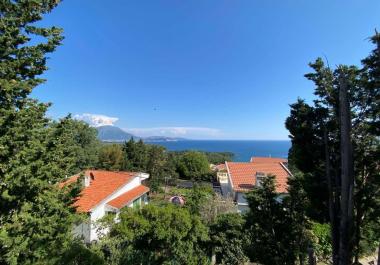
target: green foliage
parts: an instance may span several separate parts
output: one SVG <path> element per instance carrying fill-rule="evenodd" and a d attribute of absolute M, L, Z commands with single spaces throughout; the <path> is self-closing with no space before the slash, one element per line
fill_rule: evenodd
<path fill-rule="evenodd" d="M 193 188 L 188 190 L 189 191 L 185 197 L 186 202 L 185 206 L 189 209 L 190 213 L 200 215 L 200 212 L 203 204 L 205 204 L 213 195 L 213 191 L 211 187 L 209 186 L 203 186 L 196 184 L 195 184 Z"/>
<path fill-rule="evenodd" d="M 104 260 L 103 254 L 99 248 L 98 250 L 96 245 L 85 246 L 82 242 L 78 242 L 74 241 L 70 245 L 67 251 L 63 255 L 58 264 L 61 265 L 104 265 L 106 264 Z"/>
<path fill-rule="evenodd" d="M 67 174 L 71 175 L 79 172 L 82 170 L 95 167 L 98 159 L 98 151 L 100 143 L 97 139 L 97 134 L 96 129 L 92 128 L 87 124 L 85 122 L 72 119 L 70 114 L 68 116 L 62 119 L 58 122 L 53 122 L 51 126 L 49 137 L 48 150 L 50 156 L 52 160 L 57 160 L 54 162 L 59 163 L 60 168 L 64 169 Z"/>
<path fill-rule="evenodd" d="M 87 166 L 88 160 L 80 158 L 73 158 L 73 145 L 77 144 L 87 146 L 85 137 L 80 137 L 74 141 L 72 137 L 78 137 L 78 130 L 69 135 L 67 127 L 78 128 L 76 123 L 68 118 L 58 124 L 51 124 L 45 115 L 48 105 L 39 102 L 28 97 L 35 87 L 45 81 L 38 77 L 47 69 L 46 64 L 47 53 L 53 52 L 62 40 L 61 29 L 53 27 L 49 28 L 38 27 L 36 23 L 42 19 L 43 15 L 50 12 L 59 2 L 55 0 L 37 0 L 33 1 L 2 1 L 0 7 L 0 118 L 0 264 L 53 264 L 58 262 L 62 254 L 70 244 L 72 223 L 75 219 L 74 210 L 69 207 L 73 193 L 66 193 L 58 189 L 56 185 L 64 176 L 71 173 L 76 167 Z M 68 161 L 64 166 L 61 161 Z M 65 141 L 70 145 L 64 146 Z"/>
<path fill-rule="evenodd" d="M 155 192 L 159 190 L 160 186 L 164 184 L 170 180 L 172 181 L 177 178 L 176 166 L 174 161 L 165 148 L 160 146 L 154 145 L 150 145 L 144 144 L 141 140 L 136 142 L 132 139 L 125 143 L 123 147 L 124 161 L 123 170 L 134 171 L 141 171 L 150 174 L 149 183 L 151 190 Z"/>
<path fill-rule="evenodd" d="M 300 262 L 306 259 L 307 248 L 310 246 L 311 238 L 310 227 L 311 229 L 311 224 L 308 217 L 306 215 L 306 210 L 310 203 L 306 192 L 303 188 L 304 179 L 304 175 L 299 172 L 293 172 L 293 176 L 288 179 L 288 194 L 284 197 L 282 202 L 283 206 L 287 213 L 288 217 L 287 222 L 288 220 L 289 233 L 287 238 L 289 247 L 294 254 L 298 258 Z"/>
<path fill-rule="evenodd" d="M 247 243 L 247 238 L 244 230 L 245 220 L 240 214 L 234 213 L 225 214 L 218 216 L 214 223 L 210 227 L 210 232 L 211 246 L 216 256 L 217 264 L 228 264 L 235 265 L 244 264 L 248 259 L 244 253 L 244 249 Z"/>
<path fill-rule="evenodd" d="M 202 219 L 205 223 L 210 224 L 214 222 L 219 215 L 227 214 L 232 213 L 237 213 L 238 209 L 237 205 L 231 197 L 226 198 L 216 193 L 210 188 L 211 191 L 210 196 L 205 197 L 205 198 L 202 202 L 199 212 Z"/>
<path fill-rule="evenodd" d="M 326 223 L 324 224 L 319 223 L 315 222 L 312 222 L 312 227 L 311 229 L 313 237 L 313 245 L 315 253 L 319 260 L 326 262 L 328 262 L 331 257 L 332 253 L 331 236 L 330 229 L 331 231 L 330 225 Z"/>
<path fill-rule="evenodd" d="M 111 170 L 123 170 L 124 164 L 125 163 L 124 154 L 122 147 L 120 144 L 103 144 L 100 149 L 99 152 L 98 162 L 97 167 L 102 169 Z"/>
<path fill-rule="evenodd" d="M 123 148 L 125 155 L 125 169 L 131 171 L 142 171 L 146 170 L 148 161 L 148 151 L 149 147 L 148 146 L 144 144 L 142 140 L 137 141 L 136 143 L 132 137 L 129 141 L 124 144 Z"/>
<path fill-rule="evenodd" d="M 380 108 L 378 102 L 380 95 L 380 34 L 376 33 L 370 40 L 376 46 L 369 56 L 362 61 L 362 67 L 350 66 L 340 66 L 336 69 L 332 69 L 324 63 L 321 57 L 309 65 L 314 71 L 304 76 L 315 84 L 315 99 L 312 106 L 299 99 L 295 104 L 291 105 L 291 113 L 286 122 L 286 126 L 291 135 L 292 145 L 289 154 L 290 167 L 295 171 L 300 170 L 303 174 L 302 185 L 311 204 L 307 208 L 307 214 L 311 219 L 322 223 L 330 221 L 329 212 L 328 178 L 331 182 L 333 212 L 337 213 L 333 223 L 339 224 L 340 181 L 341 167 L 340 142 L 339 105 L 339 77 L 344 75 L 347 83 L 351 114 L 351 140 L 353 145 L 355 185 L 354 198 L 354 226 L 350 233 L 349 243 L 354 251 L 356 263 L 361 255 L 374 248 L 371 243 L 373 234 L 379 235 L 377 230 L 370 223 L 380 224 L 380 215 L 378 211 L 380 201 L 377 195 L 380 191 L 379 161 L 380 151 L 380 143 L 379 139 L 380 131 Z M 333 237 L 334 242 L 339 242 L 338 225 L 332 225 Z"/>
<path fill-rule="evenodd" d="M 296 238 L 295 231 L 292 225 L 292 217 L 289 211 L 282 202 L 275 190 L 274 176 L 269 176 L 263 180 L 262 187 L 255 189 L 247 194 L 247 200 L 249 204 L 250 211 L 246 215 L 246 228 L 250 238 L 250 244 L 247 248 L 247 254 L 251 261 L 266 265 L 295 264 L 297 252 L 293 251 L 292 247 Z"/>
<path fill-rule="evenodd" d="M 16 109 L 13 108 L 21 108 L 30 101 L 26 99 L 35 87 L 45 81 L 37 77 L 47 70 L 46 61 L 46 54 L 54 51 L 60 44 L 63 38 L 61 35 L 62 30 L 55 27 L 45 28 L 36 26 L 35 22 L 40 21 L 44 14 L 48 13 L 60 2 L 56 0 L 38 0 L 34 1 L 24 1 L 20 2 L 8 1 L 2 1 L 0 5 L 1 16 L 0 19 L 0 52 L 0 104 L 2 111 L 8 110 L 8 115 Z M 1 113 L 0 118 L 6 113 Z"/>
<path fill-rule="evenodd" d="M 230 152 L 203 152 L 206 156 L 209 163 L 214 164 L 219 164 L 223 163 L 227 161 L 232 161 L 234 156 L 234 154 Z"/>
<path fill-rule="evenodd" d="M 202 153 L 206 156 L 209 163 L 214 164 L 220 164 L 225 162 L 226 161 L 232 161 L 234 156 L 234 154 L 230 152 L 213 152 L 197 151 Z M 190 152 L 190 150 L 188 151 L 171 151 L 171 153 L 178 157 L 179 157 L 187 152 Z"/>
<path fill-rule="evenodd" d="M 201 247 L 204 244 L 208 241 L 208 233 L 207 228 L 202 223 L 199 217 L 195 215 L 191 215 L 187 209 L 172 205 L 160 206 L 148 205 L 139 210 L 129 209 L 125 209 L 120 215 L 120 222 L 113 225 L 108 238 L 105 242 L 112 242 L 105 246 L 107 259 L 113 264 L 208 264 L 208 257 Z"/>
<path fill-rule="evenodd" d="M 181 156 L 178 162 L 178 169 L 180 176 L 186 179 L 190 179 L 194 181 L 203 179 L 210 171 L 209 163 L 205 154 L 199 152 L 193 151 L 188 151 Z"/>

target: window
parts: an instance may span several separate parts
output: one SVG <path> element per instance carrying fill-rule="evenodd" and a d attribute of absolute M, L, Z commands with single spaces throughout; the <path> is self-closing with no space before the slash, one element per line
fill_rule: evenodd
<path fill-rule="evenodd" d="M 140 207 L 141 203 L 141 198 L 139 198 L 133 201 L 133 208 L 135 208 Z"/>

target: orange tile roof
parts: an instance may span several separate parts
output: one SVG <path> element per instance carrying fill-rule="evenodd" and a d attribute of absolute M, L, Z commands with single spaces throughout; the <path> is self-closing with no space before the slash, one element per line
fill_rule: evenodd
<path fill-rule="evenodd" d="M 149 188 L 143 185 L 140 185 L 126 192 L 112 200 L 108 202 L 107 203 L 107 204 L 116 208 L 120 209 L 127 205 L 130 202 L 138 198 L 144 194 L 148 192 L 149 192 Z"/>
<path fill-rule="evenodd" d="M 263 157 L 251 157 L 250 162 L 259 163 L 286 163 L 287 161 L 287 159 L 281 158 Z"/>
<path fill-rule="evenodd" d="M 89 186 L 83 188 L 79 196 L 72 205 L 76 208 L 78 212 L 89 212 L 98 204 L 103 200 L 120 188 L 129 182 L 135 177 L 137 173 L 129 172 L 116 172 L 100 170 L 87 170 L 83 172 L 85 176 L 89 176 L 91 172 L 94 177 Z M 67 180 L 59 184 L 60 188 L 68 184 L 75 182 L 79 178 L 80 174 L 78 174 L 71 177 Z"/>
<path fill-rule="evenodd" d="M 255 186 L 256 180 L 256 172 L 262 172 L 266 174 L 271 174 L 276 176 L 276 191 L 279 193 L 287 193 L 287 180 L 290 174 L 284 167 L 281 163 L 277 162 L 272 162 L 268 163 L 260 162 L 259 163 L 253 162 L 226 162 L 226 164 L 232 183 L 234 190 L 240 192 L 246 192 L 250 190 Z"/>

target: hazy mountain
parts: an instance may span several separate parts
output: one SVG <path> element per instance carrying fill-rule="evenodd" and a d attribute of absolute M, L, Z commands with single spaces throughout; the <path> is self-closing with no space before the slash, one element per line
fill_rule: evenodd
<path fill-rule="evenodd" d="M 107 126 L 100 126 L 96 128 L 98 131 L 98 139 L 102 141 L 109 142 L 122 142 L 130 140 L 132 137 L 137 140 L 137 139 L 141 139 L 140 138 L 133 135 L 124 131 L 118 127 L 106 125 Z"/>
<path fill-rule="evenodd" d="M 98 139 L 105 142 L 122 142 L 130 140 L 132 137 L 136 140 L 140 140 L 141 139 L 146 142 L 153 142 L 174 141 L 183 141 L 187 139 L 181 138 L 172 137 L 160 136 L 152 136 L 146 137 L 144 138 L 133 135 L 115 126 L 105 125 L 107 126 L 100 126 L 96 128 L 98 132 Z"/>

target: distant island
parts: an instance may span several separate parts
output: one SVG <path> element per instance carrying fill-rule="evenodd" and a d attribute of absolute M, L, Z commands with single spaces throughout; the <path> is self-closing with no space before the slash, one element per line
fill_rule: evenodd
<path fill-rule="evenodd" d="M 96 127 L 96 128 L 98 132 L 98 139 L 103 142 L 121 142 L 128 141 L 132 138 L 136 140 L 142 140 L 145 142 L 168 142 L 181 141 L 185 141 L 188 139 L 176 137 L 158 136 L 156 136 L 142 137 L 131 134 L 125 131 L 118 127 L 109 125 L 104 125 L 106 126 L 102 126 Z"/>

